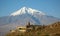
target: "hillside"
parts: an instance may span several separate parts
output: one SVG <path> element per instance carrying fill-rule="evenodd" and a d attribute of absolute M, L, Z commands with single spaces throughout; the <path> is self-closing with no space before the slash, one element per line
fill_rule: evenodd
<path fill-rule="evenodd" d="M 45 29 L 41 31 L 41 34 L 48 34 L 52 36 L 60 36 L 60 22 L 55 22 L 57 23 L 54 23 L 45 27 Z"/>
<path fill-rule="evenodd" d="M 60 36 L 60 22 L 58 22 L 45 26 L 40 26 L 44 28 L 39 28 L 38 30 L 34 30 L 27 32 L 23 32 L 25 33 L 20 32 L 17 30 L 14 31 L 16 32 L 10 32 L 5 36 Z"/>

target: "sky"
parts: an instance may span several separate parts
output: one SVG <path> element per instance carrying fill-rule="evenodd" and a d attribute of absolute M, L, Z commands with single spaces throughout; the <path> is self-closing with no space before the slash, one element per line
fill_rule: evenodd
<path fill-rule="evenodd" d="M 7 16 L 16 11 L 25 6 L 26 7 L 27 7 L 39 10 L 40 11 L 41 11 L 47 15 L 52 16 L 59 18 L 60 18 L 60 0 L 0 0 L 0 17 Z"/>

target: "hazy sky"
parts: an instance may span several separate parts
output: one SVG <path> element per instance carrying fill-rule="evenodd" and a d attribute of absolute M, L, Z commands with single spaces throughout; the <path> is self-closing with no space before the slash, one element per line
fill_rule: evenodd
<path fill-rule="evenodd" d="M 26 7 L 28 7 L 36 9 L 41 11 L 48 15 L 60 18 L 60 0 L 0 0 L 0 17 L 7 16 L 13 12 L 14 12 L 21 8 L 25 6 Z"/>

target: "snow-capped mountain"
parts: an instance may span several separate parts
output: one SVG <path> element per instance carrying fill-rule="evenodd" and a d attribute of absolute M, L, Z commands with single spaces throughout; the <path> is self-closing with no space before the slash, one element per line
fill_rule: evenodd
<path fill-rule="evenodd" d="M 5 33 L 11 29 L 15 28 L 17 26 L 25 26 L 29 21 L 30 23 L 36 25 L 34 24 L 39 25 L 44 25 L 42 24 L 47 25 L 48 25 L 55 22 L 60 21 L 60 19 L 56 18 L 52 16 L 49 16 L 42 12 L 38 10 L 30 8 L 24 7 L 22 7 L 22 8 L 12 13 L 8 16 L 2 17 L 0 17 L 0 31 L 1 33 L 4 32 Z M 0 35 L 1 35 L 1 34 L 0 34 Z"/>
<path fill-rule="evenodd" d="M 19 24 L 24 25 L 28 22 L 32 23 L 33 24 L 40 24 L 40 25 L 44 24 L 45 25 L 53 23 L 60 20 L 60 19 L 56 18 L 52 16 L 49 16 L 42 12 L 38 10 L 30 8 L 24 7 L 22 7 L 22 8 L 12 13 L 8 16 L 4 17 L 0 17 L 0 25 L 9 24 Z M 4 22 L 4 23 L 3 24 L 3 22 Z"/>
<path fill-rule="evenodd" d="M 35 15 L 33 14 L 37 13 L 41 15 L 45 15 L 45 13 L 43 13 L 40 11 L 33 9 L 24 7 L 19 10 L 15 12 L 11 13 L 11 17 L 12 16 L 20 15 L 28 13 L 32 15 Z"/>

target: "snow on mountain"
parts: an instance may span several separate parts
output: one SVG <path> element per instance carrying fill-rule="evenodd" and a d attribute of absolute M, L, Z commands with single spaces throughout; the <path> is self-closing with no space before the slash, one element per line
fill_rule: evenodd
<path fill-rule="evenodd" d="M 34 13 L 37 13 L 41 15 L 45 15 L 46 14 L 42 12 L 35 9 L 24 7 L 22 8 L 17 11 L 10 14 L 11 15 L 13 16 L 20 15 L 27 13 L 32 14 L 30 15 L 34 15 Z"/>

